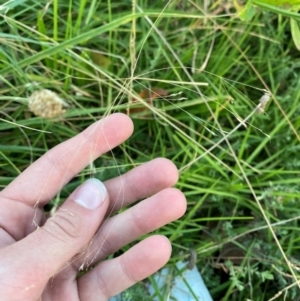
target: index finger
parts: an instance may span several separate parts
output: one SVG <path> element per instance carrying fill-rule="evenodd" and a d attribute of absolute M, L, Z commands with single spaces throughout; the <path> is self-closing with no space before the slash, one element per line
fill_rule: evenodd
<path fill-rule="evenodd" d="M 36 205 L 43 206 L 53 198 L 58 191 L 86 166 L 102 154 L 112 149 L 127 139 L 133 133 L 133 125 L 131 119 L 123 114 L 118 113 L 109 116 L 93 124 L 76 136 L 58 145 L 46 153 L 29 167 L 3 190 L 1 192 L 2 196 L 10 199 L 17 200 L 32 206 Z"/>

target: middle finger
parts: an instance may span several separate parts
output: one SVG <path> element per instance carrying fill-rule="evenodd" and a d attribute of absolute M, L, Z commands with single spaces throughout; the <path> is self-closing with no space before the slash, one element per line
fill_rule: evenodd
<path fill-rule="evenodd" d="M 113 179 L 109 180 L 104 183 L 110 197 L 110 205 L 107 214 L 109 215 L 113 212 L 115 212 L 128 205 L 136 201 L 150 196 L 165 188 L 173 186 L 178 181 L 178 171 L 175 165 L 171 161 L 164 158 L 158 158 L 141 165 L 122 175 Z"/>

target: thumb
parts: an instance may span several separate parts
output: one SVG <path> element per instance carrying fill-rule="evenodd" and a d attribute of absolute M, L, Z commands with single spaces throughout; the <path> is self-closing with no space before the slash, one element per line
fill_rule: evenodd
<path fill-rule="evenodd" d="M 74 191 L 52 217 L 48 219 L 45 225 L 22 240 L 8 247 L 6 254 L 11 258 L 10 269 L 13 274 L 24 279 L 19 279 L 19 283 L 23 283 L 25 287 L 37 284 L 42 285 L 47 283 L 48 279 L 58 272 L 64 269 L 71 261 L 72 257 L 82 250 L 93 237 L 105 215 L 108 205 L 108 198 L 107 191 L 103 183 L 96 179 L 89 179 Z"/>
<path fill-rule="evenodd" d="M 108 198 L 107 191 L 103 183 L 97 179 L 93 178 L 88 180 L 76 189 L 69 197 L 66 201 L 52 217 L 48 219 L 44 226 L 32 235 L 37 235 L 36 239 L 40 240 L 40 254 L 47 252 L 49 256 L 47 263 L 50 273 L 56 273 L 58 269 L 62 268 L 64 264 L 79 252 L 83 250 L 94 235 L 103 219 L 106 213 L 108 206 Z"/>

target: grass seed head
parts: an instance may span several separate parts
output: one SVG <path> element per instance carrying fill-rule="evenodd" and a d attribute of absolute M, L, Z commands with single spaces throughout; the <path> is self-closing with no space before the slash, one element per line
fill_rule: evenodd
<path fill-rule="evenodd" d="M 44 90 L 35 91 L 29 98 L 29 107 L 30 111 L 34 113 L 37 116 L 47 118 L 52 118 L 63 114 L 66 111 L 62 108 L 66 105 L 65 101 L 60 98 L 56 93 L 52 91 L 47 89 L 42 89 Z"/>
<path fill-rule="evenodd" d="M 197 254 L 196 250 L 192 249 L 190 249 L 189 252 L 190 253 L 189 256 L 189 260 L 187 264 L 187 268 L 190 270 L 192 270 L 196 264 L 197 258 Z"/>
<path fill-rule="evenodd" d="M 259 100 L 260 107 L 257 109 L 257 113 L 260 114 L 264 113 L 265 108 L 271 97 L 272 96 L 268 93 L 265 93 Z"/>

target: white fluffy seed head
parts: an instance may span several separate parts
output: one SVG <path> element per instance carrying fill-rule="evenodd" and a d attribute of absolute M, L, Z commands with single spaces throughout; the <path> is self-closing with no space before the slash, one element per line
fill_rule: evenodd
<path fill-rule="evenodd" d="M 257 108 L 257 113 L 260 114 L 264 113 L 264 110 L 271 97 L 272 96 L 268 93 L 266 93 L 259 99 L 259 103 L 260 105 L 258 109 Z"/>
<path fill-rule="evenodd" d="M 52 91 L 47 89 L 42 89 L 44 90 L 35 91 L 29 98 L 29 107 L 30 111 L 34 113 L 37 116 L 47 118 L 52 118 L 63 114 L 65 111 L 62 107 L 66 106 L 66 102 L 59 97 L 56 93 Z"/>

